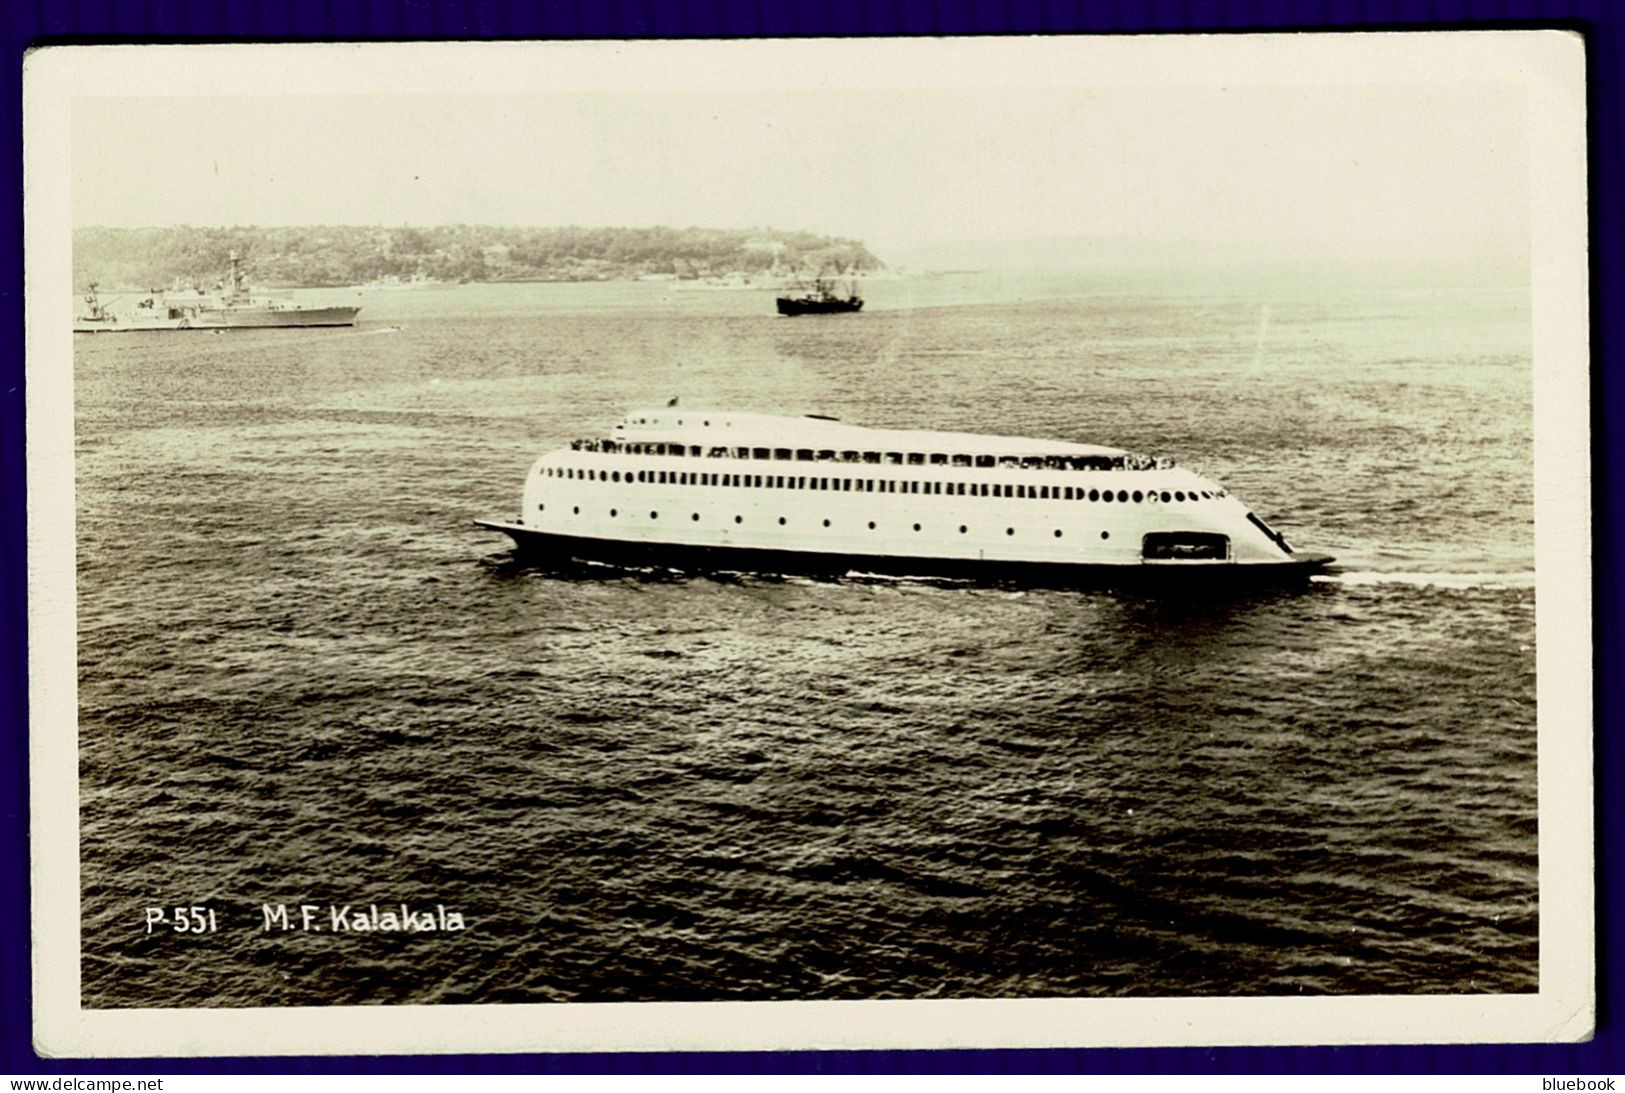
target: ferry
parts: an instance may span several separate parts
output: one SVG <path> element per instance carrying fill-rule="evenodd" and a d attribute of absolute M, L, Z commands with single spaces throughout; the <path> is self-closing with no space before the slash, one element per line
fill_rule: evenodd
<path fill-rule="evenodd" d="M 525 481 L 518 516 L 475 520 L 479 526 L 511 536 L 519 552 L 554 561 L 661 567 L 693 572 L 720 571 L 1011 580 L 1045 584 L 1121 584 L 1191 578 L 1224 583 L 1256 583 L 1308 578 L 1335 561 L 1327 555 L 1300 552 L 1224 487 L 1167 459 L 1083 443 L 954 432 L 866 428 L 817 414 L 798 417 L 669 407 L 631 413 L 601 437 L 581 439 L 537 459 Z"/>

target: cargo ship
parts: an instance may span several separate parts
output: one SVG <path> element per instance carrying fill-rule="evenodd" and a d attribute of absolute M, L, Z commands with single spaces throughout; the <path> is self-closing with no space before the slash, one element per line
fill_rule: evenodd
<path fill-rule="evenodd" d="M 844 297 L 837 293 L 833 282 L 824 278 L 817 278 L 809 292 L 799 296 L 777 297 L 777 309 L 780 315 L 790 316 L 821 314 L 853 313 L 862 310 L 863 302 L 854 283 Z"/>

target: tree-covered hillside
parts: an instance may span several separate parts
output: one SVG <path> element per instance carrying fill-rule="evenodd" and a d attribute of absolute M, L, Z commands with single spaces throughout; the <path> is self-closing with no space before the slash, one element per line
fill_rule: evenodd
<path fill-rule="evenodd" d="M 775 270 L 787 274 L 844 273 L 877 269 L 883 265 L 859 241 L 784 231 L 650 228 L 513 228 L 460 225 L 428 228 L 382 227 L 82 228 L 74 232 L 75 288 L 94 280 L 109 290 L 144 290 L 174 283 L 213 284 L 223 276 L 232 250 L 242 255 L 244 272 L 255 286 L 326 286 L 388 281 L 614 280 L 666 275 L 682 279 Z"/>

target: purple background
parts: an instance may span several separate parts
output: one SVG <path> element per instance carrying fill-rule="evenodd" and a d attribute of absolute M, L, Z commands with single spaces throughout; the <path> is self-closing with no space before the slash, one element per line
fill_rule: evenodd
<path fill-rule="evenodd" d="M 1621 799 L 1607 790 L 1621 784 L 1620 681 L 1601 667 L 1620 664 L 1620 608 L 1615 542 L 1623 527 L 1611 484 L 1623 472 L 1621 446 L 1602 426 L 1625 413 L 1618 326 L 1621 252 L 1621 19 L 1610 0 L 1198 0 L 1083 2 L 1076 0 L 774 0 L 626 0 L 598 6 L 581 0 L 522 5 L 503 0 L 372 0 L 155 0 L 142 4 L 33 1 L 0 6 L 0 28 L 9 62 L 4 94 L 5 170 L 13 196 L 2 219 L 10 258 L 0 269 L 0 299 L 6 315 L 0 398 L 0 467 L 6 484 L 0 521 L 0 612 L 3 616 L 4 678 L 0 688 L 0 857 L 0 1074 L 403 1073 L 1033 1073 L 1529 1073 L 1557 1076 L 1625 1072 L 1620 1033 Z M 26 611 L 21 168 L 21 65 L 24 49 L 48 42 L 127 42 L 760 37 L 1361 29 L 1488 28 L 1557 27 L 1583 31 L 1588 47 L 1591 214 L 1597 714 L 1598 1035 L 1591 1044 L 1550 1046 L 835 1052 L 736 1054 L 545 1055 L 93 1061 L 41 1061 L 32 1050 L 29 946 Z"/>

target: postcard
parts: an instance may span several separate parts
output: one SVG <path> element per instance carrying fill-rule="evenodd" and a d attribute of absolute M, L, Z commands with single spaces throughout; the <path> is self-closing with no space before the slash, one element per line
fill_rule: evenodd
<path fill-rule="evenodd" d="M 1583 43 L 1558 31 L 1128 37 L 45 47 L 26 59 L 25 143 L 34 986 L 36 1049 L 67 1057 L 696 1050 L 1538 1042 L 1586 1039 L 1594 1023 L 1586 135 Z"/>

